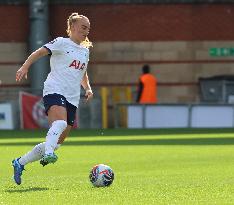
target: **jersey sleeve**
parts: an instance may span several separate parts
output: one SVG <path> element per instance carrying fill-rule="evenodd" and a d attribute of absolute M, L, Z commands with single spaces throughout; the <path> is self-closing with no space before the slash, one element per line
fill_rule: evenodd
<path fill-rule="evenodd" d="M 43 46 L 45 48 L 49 51 L 49 55 L 56 54 L 60 53 L 63 47 L 63 38 L 61 37 L 59 37 L 51 41 Z"/>

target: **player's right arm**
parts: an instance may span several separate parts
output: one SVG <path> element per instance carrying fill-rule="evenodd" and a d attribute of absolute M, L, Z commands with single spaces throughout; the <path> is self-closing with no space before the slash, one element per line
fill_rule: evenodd
<path fill-rule="evenodd" d="M 49 54 L 49 53 L 48 49 L 47 49 L 43 47 L 42 47 L 38 49 L 31 54 L 20 68 L 21 69 L 17 70 L 16 75 L 16 82 L 22 81 L 21 80 L 24 76 L 27 80 L 27 74 L 29 69 L 32 64 L 40 58 Z"/>

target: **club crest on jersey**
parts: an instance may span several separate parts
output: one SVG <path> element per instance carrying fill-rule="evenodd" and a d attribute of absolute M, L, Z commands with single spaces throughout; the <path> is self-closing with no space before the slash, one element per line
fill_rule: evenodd
<path fill-rule="evenodd" d="M 82 70 L 85 68 L 85 63 L 80 64 L 82 63 L 81 62 L 77 60 L 73 60 L 71 64 L 69 66 L 70 68 Z"/>

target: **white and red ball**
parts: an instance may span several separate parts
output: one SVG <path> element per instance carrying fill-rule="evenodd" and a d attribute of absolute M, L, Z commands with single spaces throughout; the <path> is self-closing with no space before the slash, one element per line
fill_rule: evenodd
<path fill-rule="evenodd" d="M 109 186 L 113 183 L 114 177 L 114 173 L 112 169 L 108 166 L 103 164 L 97 164 L 99 165 L 95 165 L 90 172 L 89 178 L 91 183 L 96 187 L 104 187 Z"/>

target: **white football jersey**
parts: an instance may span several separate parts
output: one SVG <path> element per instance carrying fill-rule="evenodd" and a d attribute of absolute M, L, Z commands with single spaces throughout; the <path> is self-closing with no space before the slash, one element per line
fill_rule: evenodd
<path fill-rule="evenodd" d="M 43 96 L 55 93 L 63 95 L 67 100 L 70 103 L 77 107 L 78 107 L 80 96 L 81 82 L 88 65 L 89 57 L 89 49 L 75 43 L 69 38 L 58 37 L 54 40 L 42 46 L 48 49 L 51 55 L 50 62 L 51 71 L 48 75 L 46 80 L 44 83 Z"/>

